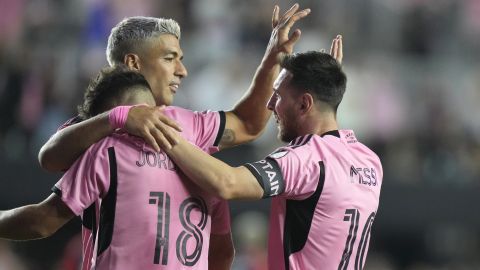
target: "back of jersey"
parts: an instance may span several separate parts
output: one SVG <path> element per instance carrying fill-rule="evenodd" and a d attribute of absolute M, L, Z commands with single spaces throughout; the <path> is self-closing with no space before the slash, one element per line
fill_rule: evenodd
<path fill-rule="evenodd" d="M 99 247 L 97 269 L 208 269 L 208 255 L 210 234 L 222 234 L 230 231 L 228 205 L 226 201 L 211 196 L 187 179 L 165 153 L 154 151 L 142 141 L 136 141 L 130 136 L 125 134 L 116 136 L 117 145 L 110 152 L 115 151 L 115 157 L 110 159 L 110 163 L 116 162 L 117 183 L 115 208 L 104 212 L 116 212 L 112 228 L 110 244 L 101 250 L 102 239 L 98 239 Z M 208 153 L 215 147 L 218 134 L 222 133 L 220 112 L 198 113 L 175 107 L 168 107 L 164 113 L 181 124 L 183 129 L 182 136 Z"/>
<path fill-rule="evenodd" d="M 264 160 L 246 165 L 258 179 L 265 192 L 264 197 L 272 196 L 269 243 L 269 269 L 362 269 L 368 249 L 371 229 L 378 207 L 383 171 L 378 157 L 369 149 L 357 141 L 352 131 L 341 130 L 326 133 L 321 136 L 310 135 L 299 137 L 291 142 L 288 146 L 280 148 Z"/>
<path fill-rule="evenodd" d="M 229 211 L 227 202 L 207 194 L 185 178 L 165 153 L 155 151 L 142 140 L 124 133 L 115 133 L 92 146 L 74 164 L 54 187 L 54 191 L 76 215 L 82 215 L 84 254 L 83 269 L 115 269 L 119 270 L 130 269 L 158 270 L 163 269 L 208 269 L 208 254 L 210 234 L 225 234 L 230 232 Z M 181 124 L 183 129 L 182 136 L 208 153 L 214 151 L 223 131 L 225 117 L 219 112 L 198 113 L 179 108 L 169 107 L 164 112 Z"/>
<path fill-rule="evenodd" d="M 333 136 L 325 136 L 313 142 L 318 148 L 324 168 L 325 179 L 312 223 L 311 233 L 317 241 L 311 242 L 312 246 L 317 247 L 325 258 L 325 269 L 363 269 L 369 245 L 369 241 L 373 222 L 377 212 L 383 173 L 382 167 L 379 158 L 369 149 L 358 141 L 352 131 L 345 130 L 338 133 L 339 137 Z"/>

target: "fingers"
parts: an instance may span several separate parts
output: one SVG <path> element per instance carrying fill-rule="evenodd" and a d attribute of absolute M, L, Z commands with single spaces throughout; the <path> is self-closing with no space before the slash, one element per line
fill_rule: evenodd
<path fill-rule="evenodd" d="M 179 136 L 171 127 L 166 125 L 163 123 L 159 122 L 158 124 L 157 122 L 156 128 L 163 136 L 167 141 L 168 139 L 169 144 L 173 146 L 179 143 L 177 137 Z"/>
<path fill-rule="evenodd" d="M 337 53 L 338 45 L 337 38 L 334 38 L 332 41 L 330 52 L 330 54 L 333 58 L 337 59 Z"/>
<path fill-rule="evenodd" d="M 330 55 L 337 60 L 340 64 L 342 63 L 343 55 L 343 51 L 342 36 L 340 35 L 338 35 L 333 39 L 330 51 Z"/>
<path fill-rule="evenodd" d="M 278 25 L 279 19 L 279 9 L 278 5 L 275 5 L 274 8 L 272 18 L 272 28 L 274 28 Z"/>
<path fill-rule="evenodd" d="M 163 114 L 163 112 L 164 106 L 159 106 L 157 110 L 158 120 L 167 125 L 171 127 L 180 132 L 182 131 L 182 129 L 180 125 L 175 121 L 168 117 Z"/>
<path fill-rule="evenodd" d="M 175 135 L 175 130 L 182 131 L 181 127 L 175 121 L 164 115 L 163 110 L 165 106 L 155 107 L 137 106 L 130 110 L 126 125 L 125 130 L 131 134 L 142 137 L 148 145 L 149 145 L 157 151 L 161 149 L 170 149 L 173 145 L 178 144 Z"/>
<path fill-rule="evenodd" d="M 154 137 L 156 142 L 162 150 L 163 149 L 168 150 L 172 148 L 172 146 L 168 139 L 164 136 L 166 134 L 155 128 L 153 129 L 151 129 L 152 135 Z"/>
<path fill-rule="evenodd" d="M 163 115 L 160 115 L 158 119 L 163 123 L 172 128 L 180 132 L 182 131 L 182 129 L 178 123 L 171 119 Z"/>
<path fill-rule="evenodd" d="M 294 14 L 285 21 L 284 26 L 287 31 L 292 27 L 295 22 L 307 16 L 311 11 L 310 9 L 305 9 L 301 11 Z"/>
<path fill-rule="evenodd" d="M 298 3 L 297 3 L 293 5 L 290 9 L 286 11 L 282 17 L 282 19 L 286 19 L 290 17 L 297 11 L 299 7 Z"/>
<path fill-rule="evenodd" d="M 156 152 L 159 152 L 160 150 L 160 148 L 156 141 L 156 140 L 148 131 L 144 131 L 146 132 L 142 135 L 142 137 L 146 142 L 149 145 L 154 148 Z"/>
<path fill-rule="evenodd" d="M 342 64 L 343 58 L 343 39 L 341 35 L 338 35 L 337 37 L 338 41 L 337 52 L 338 50 L 337 57 L 338 58 L 336 58 L 339 63 Z"/>
<path fill-rule="evenodd" d="M 295 30 L 290 37 L 288 37 L 288 33 L 295 22 L 306 16 L 310 13 L 310 9 L 306 9 L 292 15 L 288 20 L 284 22 L 279 31 L 279 35 L 280 37 L 279 39 L 284 41 L 284 46 L 286 54 L 287 53 L 291 53 L 292 48 L 293 50 L 293 45 L 299 40 L 301 33 L 302 32 L 298 29 Z"/>
<path fill-rule="evenodd" d="M 301 35 L 301 31 L 298 29 L 296 29 L 292 34 L 291 36 L 285 44 L 286 47 L 293 47 L 293 46 L 299 39 Z"/>

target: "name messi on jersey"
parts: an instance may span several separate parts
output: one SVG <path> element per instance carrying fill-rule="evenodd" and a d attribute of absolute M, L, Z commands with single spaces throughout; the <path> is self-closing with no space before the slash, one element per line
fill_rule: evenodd
<path fill-rule="evenodd" d="M 139 159 L 135 162 L 136 166 L 141 167 L 145 166 L 146 165 L 151 167 L 155 167 L 168 170 L 175 171 L 177 170 L 175 165 L 171 159 L 164 153 L 163 152 L 159 152 L 147 151 L 142 150 L 140 151 L 139 152 Z"/>
<path fill-rule="evenodd" d="M 376 186 L 378 182 L 377 180 L 377 176 L 376 172 L 374 168 L 357 167 L 353 165 L 350 168 L 350 175 L 351 181 L 352 183 L 356 181 L 360 184 L 371 186 Z"/>

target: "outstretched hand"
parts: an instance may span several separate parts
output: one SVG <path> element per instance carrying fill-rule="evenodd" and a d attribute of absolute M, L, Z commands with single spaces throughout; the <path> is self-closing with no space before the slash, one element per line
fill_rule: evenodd
<path fill-rule="evenodd" d="M 305 17 L 310 13 L 310 9 L 306 9 L 298 11 L 300 5 L 295 4 L 287 11 L 280 17 L 280 10 L 277 4 L 274 8 L 272 18 L 272 26 L 273 30 L 267 47 L 265 57 L 267 61 L 272 61 L 273 64 L 277 64 L 278 62 L 284 54 L 291 54 L 293 50 L 293 47 L 300 37 L 301 31 L 297 29 L 289 36 L 290 29 L 295 23 L 297 21 Z"/>
<path fill-rule="evenodd" d="M 161 149 L 168 149 L 177 143 L 175 131 L 181 131 L 179 124 L 166 116 L 163 112 L 164 106 L 157 107 L 141 106 L 135 106 L 130 109 L 124 129 L 130 134 L 141 137 L 151 146 L 157 151 Z"/>

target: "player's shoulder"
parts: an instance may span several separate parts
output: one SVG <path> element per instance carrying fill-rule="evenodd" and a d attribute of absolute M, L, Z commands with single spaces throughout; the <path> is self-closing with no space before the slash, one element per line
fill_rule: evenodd
<path fill-rule="evenodd" d="M 291 141 L 286 145 L 280 147 L 267 156 L 268 159 L 280 160 L 287 159 L 293 159 L 305 161 L 309 159 L 316 154 L 310 148 L 310 143 L 314 137 L 313 133 L 306 135 L 297 137 Z"/>
<path fill-rule="evenodd" d="M 189 116 L 202 115 L 206 114 L 219 113 L 216 111 L 209 110 L 201 111 L 196 111 L 188 109 L 182 107 L 174 106 L 169 106 L 164 109 L 165 114 L 170 117 L 183 116 Z"/>
<path fill-rule="evenodd" d="M 285 156 L 288 153 L 293 153 L 296 155 L 307 158 L 308 157 L 314 155 L 318 153 L 318 145 L 321 140 L 321 136 L 314 134 L 307 134 L 305 135 L 299 136 L 290 141 L 288 144 L 280 148 L 275 156 L 281 155 L 280 152 L 285 152 Z"/>
<path fill-rule="evenodd" d="M 142 139 L 134 136 L 132 136 L 127 133 L 118 133 L 116 132 L 102 139 L 89 147 L 86 152 L 88 154 L 98 158 L 107 157 L 110 148 L 115 151 L 122 151 L 127 148 L 136 148 L 143 147 L 145 143 Z"/>
<path fill-rule="evenodd" d="M 345 143 L 350 145 L 350 146 L 355 148 L 362 152 L 366 155 L 368 155 L 375 159 L 380 160 L 377 154 L 370 148 L 359 140 L 357 138 L 355 134 L 352 130 L 342 130 L 340 131 L 342 139 Z"/>
<path fill-rule="evenodd" d="M 352 130 L 341 130 L 340 132 L 342 141 L 347 147 L 348 151 L 355 151 L 355 155 L 360 157 L 365 160 L 368 160 L 378 168 L 376 169 L 382 169 L 381 161 L 379 157 L 373 150 L 363 143 L 358 140 L 355 134 Z"/>
<path fill-rule="evenodd" d="M 84 120 L 78 115 L 69 119 L 57 128 L 57 131 L 59 131 L 65 128 L 78 123 L 82 122 Z"/>
<path fill-rule="evenodd" d="M 336 130 L 332 130 L 324 133 L 320 135 L 316 134 L 307 134 L 296 138 L 291 141 L 287 146 L 289 148 L 293 151 L 299 152 L 306 151 L 310 152 L 312 151 L 319 150 L 318 147 L 321 147 L 322 144 L 328 144 L 334 141 L 340 141 L 341 137 L 340 131 Z"/>

